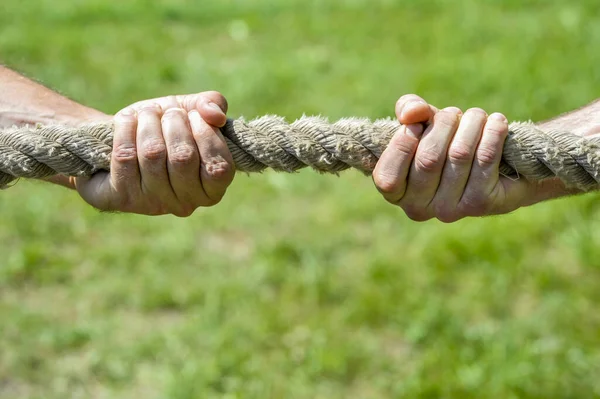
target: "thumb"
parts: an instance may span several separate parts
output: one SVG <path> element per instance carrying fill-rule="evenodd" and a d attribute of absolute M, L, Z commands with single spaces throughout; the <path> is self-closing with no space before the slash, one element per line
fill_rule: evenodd
<path fill-rule="evenodd" d="M 196 108 L 205 122 L 214 127 L 220 127 L 224 126 L 227 120 L 228 103 L 224 96 L 220 93 L 215 91 L 210 91 L 208 92 L 200 93 L 196 102 Z"/>
<path fill-rule="evenodd" d="M 436 108 L 424 102 L 420 101 L 413 101 L 409 102 L 396 112 L 399 121 L 403 124 L 410 125 L 408 124 L 426 123 L 432 120 L 437 110 Z"/>
<path fill-rule="evenodd" d="M 110 173 L 105 171 L 101 171 L 90 177 L 79 177 L 75 179 L 75 188 L 82 199 L 90 205 L 100 210 L 106 211 L 114 209 L 112 206 L 113 192 L 111 182 Z"/>
<path fill-rule="evenodd" d="M 225 113 L 219 105 L 213 102 L 202 99 L 198 101 L 197 109 L 200 115 L 205 122 L 214 127 L 218 127 L 219 128 L 224 126 L 227 120 L 227 117 Z"/>

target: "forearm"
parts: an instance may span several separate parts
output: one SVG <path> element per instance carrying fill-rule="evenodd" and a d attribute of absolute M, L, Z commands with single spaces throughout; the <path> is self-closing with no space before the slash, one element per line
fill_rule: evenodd
<path fill-rule="evenodd" d="M 71 125 L 75 125 L 94 120 L 104 120 L 111 117 L 97 110 L 87 107 L 69 99 L 11 70 L 0 65 L 0 128 L 5 127 L 39 123 L 46 124 L 57 123 Z M 74 189 L 73 180 L 63 176 L 57 175 L 44 180 Z"/>
<path fill-rule="evenodd" d="M 97 110 L 87 107 L 69 99 L 7 68 L 0 66 L 0 128 L 10 126 L 17 125 L 42 123 L 46 124 L 55 123 L 74 125 L 88 121 L 108 119 L 109 116 Z"/>
<path fill-rule="evenodd" d="M 557 130 L 568 131 L 581 136 L 588 136 L 596 134 L 600 134 L 600 98 L 590 104 L 574 111 L 569 112 L 556 117 L 550 120 L 537 123 L 539 127 L 545 130 Z"/>
<path fill-rule="evenodd" d="M 545 130 L 555 130 L 568 131 L 583 137 L 600 134 L 600 99 L 584 107 L 561 115 L 550 120 L 537 123 L 539 127 Z M 546 200 L 581 193 L 579 189 L 567 188 L 558 178 L 546 180 L 534 185 L 532 194 L 523 205 L 525 206 L 537 203 Z"/>

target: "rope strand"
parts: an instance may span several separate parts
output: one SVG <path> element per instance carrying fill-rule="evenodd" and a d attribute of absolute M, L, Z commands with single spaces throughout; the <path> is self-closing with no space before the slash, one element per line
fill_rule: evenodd
<path fill-rule="evenodd" d="M 237 170 L 244 172 L 259 172 L 268 168 L 291 173 L 307 166 L 323 173 L 337 173 L 349 168 L 355 168 L 366 174 L 370 174 L 388 143 L 402 125 L 391 119 L 372 122 L 367 119 L 348 118 L 332 123 L 321 117 L 303 117 L 290 124 L 280 117 L 268 115 L 248 122 L 243 119 L 229 120 L 221 130 L 232 154 Z M 71 176 L 89 176 L 100 170 L 109 170 L 114 125 L 110 122 L 70 127 L 59 125 L 14 127 L 0 131 L 0 188 L 4 188 L 16 178 L 42 178 L 60 174 Z M 587 191 L 598 187 L 600 180 L 600 138 L 586 139 L 568 132 L 556 131 L 543 131 L 531 123 L 512 123 L 504 147 L 500 173 L 509 176 L 522 177 L 537 181 L 557 176 L 568 186 Z"/>

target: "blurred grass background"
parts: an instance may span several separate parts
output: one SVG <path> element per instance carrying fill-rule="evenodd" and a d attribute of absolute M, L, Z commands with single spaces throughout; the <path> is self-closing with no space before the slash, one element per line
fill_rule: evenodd
<path fill-rule="evenodd" d="M 435 221 L 416 224 L 381 199 L 369 179 L 350 171 L 338 178 L 305 171 L 298 174 L 239 175 L 221 205 L 198 211 L 189 219 L 101 214 L 87 206 L 72 192 L 46 184 L 23 181 L 0 195 L 0 398 L 402 398 L 600 398 L 600 211 L 597 194 L 543 204 L 502 217 L 466 220 L 448 226 Z M 507 0 L 503 1 L 449 0 L 239 0 L 199 1 L 3 0 L 0 4 L 0 61 L 83 103 L 111 113 L 139 99 L 214 89 L 228 96 L 231 116 L 254 116 L 275 112 L 291 119 L 305 114 L 381 117 L 393 115 L 393 104 L 402 93 L 417 92 L 436 105 L 479 106 L 518 119 L 542 120 L 583 105 L 600 96 L 600 3 L 595 0 Z"/>

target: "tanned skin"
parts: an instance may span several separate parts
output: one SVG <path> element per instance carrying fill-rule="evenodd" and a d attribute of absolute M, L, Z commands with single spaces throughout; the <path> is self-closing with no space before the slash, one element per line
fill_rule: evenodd
<path fill-rule="evenodd" d="M 101 210 L 130 212 L 150 215 L 173 214 L 187 217 L 199 206 L 210 206 L 219 202 L 234 177 L 234 163 L 219 129 L 226 121 L 227 102 L 220 93 L 210 92 L 153 99 L 132 104 L 113 116 L 75 102 L 0 65 L 0 127 L 39 123 L 56 123 L 76 125 L 86 122 L 113 120 L 115 125 L 114 145 L 110 173 L 99 173 L 91 178 L 69 178 L 57 176 L 48 180 L 77 190 L 84 200 Z M 395 135 L 379 161 L 373 174 L 375 185 L 387 201 L 401 207 L 412 220 L 421 221 L 436 218 L 445 222 L 453 222 L 468 216 L 481 216 L 506 213 L 545 200 L 575 194 L 576 190 L 568 189 L 556 178 L 541 183 L 501 176 L 498 172 L 504 140 L 508 132 L 508 121 L 504 115 L 473 108 L 464 112 L 456 107 L 448 107 L 440 110 L 417 95 L 409 94 L 400 98 L 396 105 L 396 115 L 404 127 Z M 600 135 L 600 100 L 584 107 L 538 124 L 541 128 L 568 130 L 582 136 Z"/>
<path fill-rule="evenodd" d="M 499 174 L 499 169 L 504 141 L 508 133 L 508 120 L 502 113 L 489 114 L 481 108 L 473 108 L 464 112 L 456 107 L 448 107 L 440 110 L 417 95 L 410 94 L 400 98 L 396 105 L 396 114 L 399 121 L 405 125 L 393 138 L 380 159 L 373 174 L 375 185 L 387 201 L 402 208 L 408 217 L 416 221 L 423 221 L 436 218 L 444 222 L 453 222 L 469 216 L 482 216 L 507 213 L 519 208 L 547 200 L 577 193 L 575 189 L 568 189 L 557 179 L 546 180 L 540 183 L 505 177 Z M 582 108 L 538 124 L 543 129 L 566 130 L 582 136 L 600 135 L 600 102 L 598 100 Z"/>
<path fill-rule="evenodd" d="M 232 157 L 219 130 L 226 122 L 227 101 L 219 92 L 204 92 L 195 94 L 164 97 L 138 102 L 125 108 L 113 116 L 75 102 L 7 68 L 0 66 L 0 127 L 39 123 L 77 125 L 87 122 L 113 120 L 115 125 L 113 152 L 111 162 L 111 172 L 101 172 L 90 178 L 71 178 L 56 176 L 47 180 L 76 190 L 86 202 L 101 210 L 128 212 L 149 215 L 172 214 L 183 217 L 190 215 L 199 207 L 216 205 L 224 195 L 234 176 L 234 165 Z"/>

